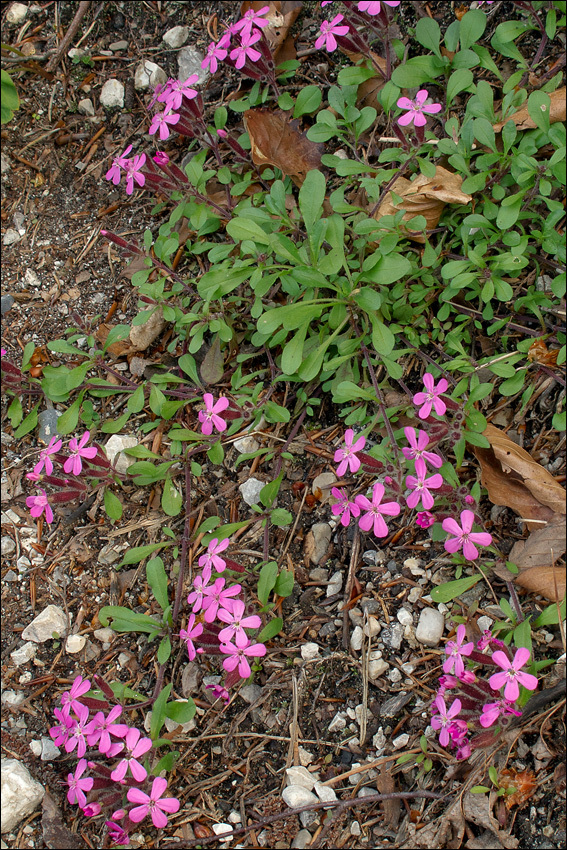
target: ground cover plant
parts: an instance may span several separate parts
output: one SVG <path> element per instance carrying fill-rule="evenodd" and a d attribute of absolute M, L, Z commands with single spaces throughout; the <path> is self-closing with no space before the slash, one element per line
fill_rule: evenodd
<path fill-rule="evenodd" d="M 557 696 L 551 681 L 541 686 L 565 644 L 565 492 L 556 476 L 513 439 L 544 391 L 549 399 L 546 436 L 559 458 L 565 430 L 564 238 L 565 100 L 562 66 L 549 51 L 565 28 L 564 2 L 473 3 L 438 18 L 414 8 L 408 21 L 400 2 L 317 4 L 317 28 L 306 53 L 334 66 L 325 86 L 295 82 L 302 65 L 289 33 L 299 5 L 244 3 L 215 18 L 200 70 L 237 80 L 238 94 L 209 102 L 199 72 L 157 83 L 146 99 L 145 135 L 118 145 L 100 176 L 135 207 L 150 195 L 153 207 L 133 232 L 104 225 L 98 235 L 115 262 L 124 257 L 136 305 L 129 320 L 73 315 L 64 332 L 47 342 L 43 361 L 33 340 L 2 354 L 2 380 L 11 437 L 28 445 L 44 409 L 57 409 L 56 433 L 27 455 L 25 505 L 37 523 L 37 550 L 46 560 L 57 554 L 45 536 L 64 506 L 103 512 L 117 532 L 137 498 L 147 493 L 158 518 L 153 539 L 127 549 L 111 570 L 137 565 L 147 587 L 142 607 L 123 597 L 96 607 L 96 626 L 139 642 L 153 675 L 141 682 L 82 670 L 45 717 L 53 743 L 76 761 L 66 775 L 67 801 L 112 846 L 126 846 L 163 829 L 155 846 L 206 846 L 231 829 L 242 843 L 251 832 L 308 812 L 302 827 L 321 824 L 309 846 L 335 846 L 348 811 L 387 800 L 412 800 L 397 846 L 439 846 L 463 836 L 466 820 L 490 831 L 496 841 L 514 841 L 510 812 L 534 794 L 535 773 L 508 770 L 500 748 L 521 741 L 522 720 Z M 360 602 L 371 587 L 356 575 L 385 547 L 434 553 L 442 568 L 432 578 L 414 557 L 403 562 L 424 580 L 412 603 L 427 595 L 416 630 L 409 610 L 397 618 L 412 649 L 438 646 L 445 625 L 448 633 L 417 704 L 417 749 L 392 724 L 365 770 L 389 763 L 402 778 L 400 786 L 382 781 L 365 801 L 319 795 L 303 805 L 284 795 L 286 813 L 261 807 L 258 815 L 203 825 L 195 814 L 192 834 L 172 833 L 182 794 L 177 788 L 185 748 L 170 733 L 180 726 L 199 740 L 202 715 L 224 717 L 247 686 L 267 681 L 270 657 L 285 649 L 298 585 L 312 577 L 289 556 L 302 512 L 315 509 L 346 556 L 344 597 L 339 608 L 341 663 L 362 651 L 356 754 L 365 755 L 369 688 L 381 686 L 373 642 L 381 627 Z M 204 513 L 202 495 L 212 481 L 240 475 L 241 509 Z M 302 437 L 314 454 L 326 459 L 326 483 L 311 487 L 293 474 Z M 490 503 L 517 513 L 520 531 L 513 547 L 494 523 Z M 180 665 L 210 674 L 192 696 L 179 687 Z M 470 809 L 457 808 L 439 779 L 446 766 Z M 110 456 L 107 435 L 136 434 L 128 449 Z M 305 563 L 318 565 L 327 554 L 316 555 L 314 529 L 305 536 Z M 429 611 L 442 616 L 438 639 L 422 636 Z M 347 831 L 349 847 L 378 840 L 366 832 Z M 308 653 L 305 631 L 298 636 L 302 661 L 324 660 Z M 411 684 L 420 678 L 407 659 L 399 664 Z M 480 798 L 487 802 L 476 821 L 469 812 Z M 478 603 L 485 587 L 493 606 Z M 131 364 L 154 351 L 136 371 Z"/>

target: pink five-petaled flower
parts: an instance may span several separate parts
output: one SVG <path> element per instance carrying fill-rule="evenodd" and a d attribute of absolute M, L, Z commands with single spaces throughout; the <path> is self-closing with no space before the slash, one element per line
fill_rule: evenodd
<path fill-rule="evenodd" d="M 196 615 L 192 613 L 189 618 L 187 630 L 181 629 L 180 632 L 180 638 L 186 643 L 189 660 L 192 661 L 195 659 L 197 653 L 201 654 L 204 650 L 201 648 L 196 649 L 192 640 L 198 637 L 202 634 L 204 628 L 202 623 L 195 624 Z"/>
<path fill-rule="evenodd" d="M 76 723 L 77 722 L 62 710 L 58 708 L 54 708 L 54 714 L 59 723 L 48 730 L 56 747 L 64 746 L 69 738 L 70 732 Z"/>
<path fill-rule="evenodd" d="M 202 608 L 203 604 L 204 591 L 211 577 L 211 570 L 210 566 L 206 566 L 203 570 L 202 575 L 196 576 L 193 582 L 193 587 L 196 589 L 188 595 L 188 602 L 192 607 L 193 611 L 196 613 Z"/>
<path fill-rule="evenodd" d="M 234 640 L 238 647 L 244 647 L 249 643 L 249 639 L 244 630 L 246 628 L 259 628 L 261 625 L 261 618 L 257 615 L 252 615 L 244 618 L 245 606 L 243 600 L 232 600 L 232 612 L 222 609 L 218 611 L 218 619 L 225 623 L 229 624 L 226 628 L 222 629 L 219 634 L 219 641 L 226 643 L 230 642 Z"/>
<path fill-rule="evenodd" d="M 253 644 L 243 647 L 239 647 L 230 642 L 219 646 L 222 652 L 230 656 L 224 660 L 223 665 L 224 669 L 230 672 L 235 670 L 238 665 L 238 672 L 241 678 L 246 679 L 251 675 L 251 668 L 246 657 L 260 657 L 266 655 L 266 648 L 264 644 L 260 643 Z"/>
<path fill-rule="evenodd" d="M 123 154 L 118 156 L 114 159 L 110 169 L 106 172 L 105 179 L 110 180 L 116 185 L 120 184 L 121 174 L 121 169 L 126 167 L 126 165 L 129 161 L 126 157 L 132 149 L 133 145 L 129 145 L 126 149 Z"/>
<path fill-rule="evenodd" d="M 107 821 L 105 822 L 110 840 L 114 845 L 120 845 L 127 846 L 130 842 L 129 836 L 122 826 L 112 821 Z"/>
<path fill-rule="evenodd" d="M 118 764 L 111 774 L 111 779 L 116 782 L 121 781 L 126 774 L 129 766 L 133 777 L 136 781 L 141 782 L 147 777 L 147 771 L 137 759 L 142 756 L 152 748 L 152 739 L 145 737 L 140 739 L 141 733 L 139 729 L 135 728 L 130 728 L 125 737 L 125 742 L 127 754 Z"/>
<path fill-rule="evenodd" d="M 27 497 L 26 502 L 27 507 L 30 508 L 30 515 L 35 518 L 39 518 L 45 509 L 45 517 L 48 524 L 52 524 L 54 516 L 53 512 L 48 502 L 48 498 L 45 490 L 41 490 L 41 494 L 39 495 Z"/>
<path fill-rule="evenodd" d="M 359 520 L 359 526 L 364 531 L 368 531 L 373 527 L 373 532 L 376 537 L 386 537 L 388 533 L 388 529 L 382 515 L 395 516 L 399 514 L 401 509 L 399 504 L 395 502 L 381 503 L 385 490 L 384 486 L 379 481 L 374 484 L 372 495 L 372 502 L 365 496 L 360 494 L 356 497 L 355 501 L 361 510 L 368 511 Z"/>
<path fill-rule="evenodd" d="M 516 716 L 521 716 L 522 712 L 513 708 L 513 704 L 504 699 L 502 699 L 496 702 L 483 705 L 482 710 L 482 714 L 479 720 L 480 725 L 487 728 L 493 725 L 498 719 L 501 714 L 512 714 Z"/>
<path fill-rule="evenodd" d="M 260 30 L 256 30 L 252 33 L 246 34 L 242 33 L 241 38 L 241 44 L 239 45 L 230 52 L 230 59 L 234 61 L 236 69 L 240 69 L 244 67 L 247 59 L 256 63 L 262 54 L 251 46 L 261 39 L 262 35 Z"/>
<path fill-rule="evenodd" d="M 146 153 L 139 154 L 125 164 L 126 180 L 126 195 L 132 195 L 134 188 L 134 180 L 142 188 L 145 184 L 145 175 L 140 171 L 146 161 Z"/>
<path fill-rule="evenodd" d="M 130 820 L 136 823 L 141 821 L 150 813 L 154 827 L 161 829 L 167 825 L 168 819 L 164 813 L 174 814 L 180 809 L 180 801 L 176 798 L 170 797 L 164 798 L 163 795 L 167 788 L 166 778 L 158 777 L 153 780 L 150 796 L 135 787 L 128 790 L 127 797 L 130 802 L 140 804 L 128 811 Z"/>
<path fill-rule="evenodd" d="M 461 624 L 457 626 L 456 641 L 449 641 L 445 647 L 445 651 L 448 657 L 443 664 L 443 669 L 446 674 L 454 673 L 455 676 L 460 677 L 464 671 L 464 662 L 462 656 L 469 656 L 474 648 L 474 642 L 470 642 L 463 644 L 466 634 L 466 630 L 465 625 Z"/>
<path fill-rule="evenodd" d="M 402 448 L 402 453 L 406 459 L 414 459 L 423 458 L 424 461 L 429 462 L 434 468 L 440 468 L 443 462 L 441 457 L 437 453 L 424 451 L 429 443 L 429 437 L 425 431 L 420 430 L 416 431 L 413 427 L 405 427 L 404 432 L 405 436 L 411 448 L 406 447 Z"/>
<path fill-rule="evenodd" d="M 103 807 L 98 803 L 91 803 L 82 808 L 82 812 L 84 816 L 89 817 L 94 817 L 99 815 Z"/>
<path fill-rule="evenodd" d="M 215 569 L 219 573 L 225 570 L 226 566 L 226 561 L 219 556 L 219 553 L 224 551 L 230 544 L 229 538 L 226 538 L 219 542 L 218 538 L 213 538 L 209 543 L 207 553 L 201 556 L 198 561 L 199 567 L 203 567 L 208 566 Z"/>
<path fill-rule="evenodd" d="M 77 703 L 74 710 L 79 719 L 74 725 L 71 730 L 70 735 L 65 745 L 65 750 L 68 754 L 77 746 L 77 757 L 82 758 L 86 752 L 87 746 L 86 736 L 88 727 L 89 709 L 84 705 Z"/>
<path fill-rule="evenodd" d="M 227 424 L 218 414 L 225 410 L 229 405 L 229 400 L 225 397 L 220 397 L 217 402 L 213 404 L 214 399 L 211 393 L 205 393 L 203 399 L 205 406 L 205 410 L 200 410 L 198 416 L 199 421 L 202 425 L 202 433 L 208 436 L 212 433 L 214 427 L 220 432 L 226 430 Z"/>
<path fill-rule="evenodd" d="M 441 487 L 443 483 L 443 479 L 439 472 L 426 478 L 427 472 L 426 464 L 422 458 L 418 458 L 415 463 L 416 476 L 410 475 L 406 476 L 406 485 L 413 491 L 407 498 L 407 505 L 411 508 L 415 508 L 421 499 L 423 509 L 428 510 L 434 506 L 434 499 L 429 490 Z"/>
<path fill-rule="evenodd" d="M 349 33 L 349 25 L 340 26 L 340 22 L 345 18 L 342 14 L 337 14 L 331 22 L 324 20 L 320 27 L 320 34 L 315 43 L 315 48 L 319 49 L 324 46 L 327 52 L 333 52 L 337 47 L 337 43 L 335 35 L 343 36 Z"/>
<path fill-rule="evenodd" d="M 166 152 L 157 150 L 152 159 L 159 166 L 163 166 L 168 164 L 170 159 L 169 156 Z"/>
<path fill-rule="evenodd" d="M 225 59 L 227 55 L 227 48 L 230 44 L 230 33 L 225 33 L 219 40 L 217 43 L 211 42 L 208 48 L 207 54 L 201 64 L 202 69 L 206 69 L 209 68 L 210 73 L 215 73 L 218 68 L 218 61 L 221 61 Z"/>
<path fill-rule="evenodd" d="M 217 578 L 213 585 L 204 588 L 202 605 L 204 612 L 204 618 L 206 623 L 212 623 L 217 615 L 220 607 L 232 611 L 232 601 L 231 597 L 237 596 L 242 590 L 241 585 L 237 584 L 224 589 L 225 582 L 225 578 Z"/>
<path fill-rule="evenodd" d="M 430 114 L 435 114 L 441 111 L 442 107 L 440 103 L 433 103 L 426 105 L 426 101 L 429 95 L 426 89 L 418 91 L 414 100 L 404 97 L 399 98 L 397 102 L 398 107 L 408 111 L 396 121 L 401 126 L 405 126 L 413 122 L 416 127 L 423 127 L 428 122 L 425 113 Z"/>
<path fill-rule="evenodd" d="M 348 497 L 342 489 L 338 488 L 331 488 L 331 495 L 339 501 L 332 505 L 331 510 L 334 516 L 340 516 L 340 522 L 345 527 L 349 526 L 351 516 L 358 517 L 360 514 L 360 507 L 354 502 L 349 502 Z"/>
<path fill-rule="evenodd" d="M 443 521 L 442 526 L 443 530 L 455 536 L 446 540 L 444 544 L 445 550 L 451 553 L 456 553 L 462 546 L 464 557 L 468 560 L 473 560 L 477 558 L 479 553 L 475 544 L 483 547 L 488 546 L 492 543 L 492 538 L 490 534 L 485 532 L 471 532 L 474 520 L 474 512 L 467 510 L 463 510 L 460 515 L 462 527 L 460 527 L 454 518 L 448 518 Z"/>
<path fill-rule="evenodd" d="M 419 418 L 426 419 L 429 415 L 433 406 L 437 415 L 442 416 L 446 413 L 446 404 L 440 397 L 448 388 L 448 382 L 442 377 L 436 387 L 433 376 L 429 373 L 425 373 L 423 377 L 423 382 L 427 392 L 419 392 L 414 395 L 412 400 L 415 405 L 422 405 L 418 413 Z"/>
<path fill-rule="evenodd" d="M 364 436 L 360 436 L 353 444 L 354 432 L 352 429 L 347 429 L 345 433 L 345 448 L 341 448 L 336 451 L 334 455 L 334 459 L 335 463 L 339 463 L 337 470 L 337 475 L 342 476 L 346 472 L 347 466 L 352 474 L 360 468 L 361 464 L 355 453 L 363 449 L 366 441 Z"/>
<path fill-rule="evenodd" d="M 490 687 L 496 691 L 505 685 L 504 698 L 514 703 L 519 697 L 519 684 L 530 690 L 535 690 L 538 683 L 537 677 L 521 670 L 530 658 L 530 651 L 522 647 L 517 650 L 512 662 L 505 653 L 499 650 L 493 653 L 492 659 L 503 671 L 492 675 L 489 680 Z"/>
<path fill-rule="evenodd" d="M 261 8 L 257 11 L 253 9 L 249 9 L 240 20 L 235 23 L 231 28 L 232 33 L 242 30 L 241 35 L 244 37 L 252 32 L 252 27 L 255 26 L 263 28 L 269 25 L 269 21 L 262 17 L 269 12 L 269 4 Z"/>
<path fill-rule="evenodd" d="M 416 516 L 416 525 L 424 529 L 427 529 L 435 523 L 435 515 L 430 512 L 426 510 L 427 511 L 418 512 Z"/>
<path fill-rule="evenodd" d="M 91 684 L 88 679 L 83 680 L 82 676 L 79 675 L 75 678 L 69 691 L 65 691 L 61 696 L 61 709 L 68 715 L 71 709 L 77 713 L 77 705 L 79 705 L 80 697 L 87 693 L 90 690 Z"/>
<path fill-rule="evenodd" d="M 205 689 L 210 689 L 216 699 L 222 698 L 227 704 L 230 702 L 230 696 L 228 690 L 222 686 L 217 684 L 210 684 L 205 686 Z"/>
<path fill-rule="evenodd" d="M 57 453 L 61 448 L 63 441 L 56 436 L 52 436 L 48 446 L 40 452 L 39 461 L 34 468 L 34 473 L 37 474 L 41 473 L 44 467 L 47 475 L 52 475 L 54 467 L 50 455 Z"/>
<path fill-rule="evenodd" d="M 169 80 L 164 89 L 157 97 L 157 101 L 165 103 L 167 108 L 173 111 L 180 108 L 184 97 L 190 100 L 197 97 L 198 91 L 192 87 L 199 79 L 197 74 L 193 74 L 184 81 L 174 80 Z"/>
<path fill-rule="evenodd" d="M 127 724 L 123 724 L 115 723 L 115 720 L 122 714 L 122 707 L 116 704 L 105 717 L 103 710 L 96 713 L 86 728 L 87 740 L 89 746 L 93 746 L 98 743 L 99 752 L 106 755 L 112 746 L 111 734 L 122 739 L 127 733 L 129 728 Z"/>
<path fill-rule="evenodd" d="M 159 128 L 159 135 L 160 141 L 166 140 L 170 135 L 169 125 L 176 125 L 180 119 L 180 115 L 173 113 L 168 109 L 167 109 L 162 112 L 158 113 L 153 116 L 151 124 L 147 134 L 154 135 Z"/>
<path fill-rule="evenodd" d="M 437 696 L 433 704 L 438 713 L 434 714 L 431 720 L 431 725 L 433 729 L 440 730 L 439 741 L 442 746 L 446 747 L 450 740 L 450 735 L 448 727 L 452 724 L 453 718 L 461 712 L 461 701 L 456 698 L 448 710 L 446 707 L 445 702 L 442 696 Z"/>
<path fill-rule="evenodd" d="M 69 803 L 73 804 L 77 803 L 82 808 L 86 807 L 87 802 L 85 793 L 92 789 L 95 780 L 91 777 L 87 777 L 80 779 L 87 767 L 87 763 L 86 759 L 81 758 L 78 763 L 74 774 L 70 773 L 67 778 L 67 782 L 69 786 L 69 790 L 66 795 Z"/>
<path fill-rule="evenodd" d="M 376 0 L 360 0 L 357 5 L 359 10 L 372 16 L 380 14 L 382 4 Z M 400 5 L 401 0 L 383 0 L 384 4 L 390 7 L 396 7 Z"/>
<path fill-rule="evenodd" d="M 76 438 L 71 438 L 69 442 L 69 448 L 71 451 L 71 456 L 65 462 L 63 467 L 65 472 L 78 476 L 82 470 L 82 458 L 93 459 L 97 453 L 97 449 L 95 446 L 84 448 L 90 437 L 90 433 L 87 429 L 78 442 Z"/>

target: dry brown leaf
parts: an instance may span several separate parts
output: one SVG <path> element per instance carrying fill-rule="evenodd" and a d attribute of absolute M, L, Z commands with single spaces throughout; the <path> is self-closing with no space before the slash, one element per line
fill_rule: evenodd
<path fill-rule="evenodd" d="M 137 349 L 127 340 L 119 340 L 116 342 L 111 344 L 107 349 L 111 356 L 116 358 L 134 353 Z M 103 346 L 105 343 L 109 333 L 113 326 L 108 323 L 101 323 L 94 334 L 96 338 Z"/>
<path fill-rule="evenodd" d="M 144 324 L 137 326 L 132 326 L 130 332 L 129 337 L 133 347 L 137 351 L 144 351 L 150 346 L 163 330 L 166 323 L 163 317 L 163 311 L 161 307 L 158 307 Z"/>
<path fill-rule="evenodd" d="M 296 54 L 294 40 L 290 33 L 290 29 L 300 13 L 302 5 L 301 0 L 272 0 L 268 3 L 257 0 L 245 0 L 241 4 L 240 14 L 241 18 L 247 10 L 253 9 L 257 12 L 265 6 L 269 4 L 269 10 L 265 17 L 270 23 L 263 31 L 270 45 L 276 64 L 295 58 Z"/>
<path fill-rule="evenodd" d="M 298 129 L 298 122 L 290 120 L 287 114 L 281 110 L 273 111 L 267 108 L 258 108 L 244 112 L 243 116 L 246 128 L 250 138 L 252 159 L 257 166 L 274 165 L 292 179 L 296 185 L 301 186 L 308 171 L 319 168 L 323 146 L 310 141 Z"/>
<path fill-rule="evenodd" d="M 549 93 L 550 101 L 550 123 L 562 122 L 566 120 L 567 116 L 566 99 L 566 88 L 564 87 L 553 92 Z M 534 121 L 530 118 L 527 105 L 526 105 L 504 121 L 493 125 L 494 132 L 500 132 L 503 126 L 511 120 L 515 123 L 518 130 L 535 129 L 537 126 Z"/>
<path fill-rule="evenodd" d="M 471 196 L 461 191 L 462 180 L 460 176 L 437 165 L 434 179 L 420 174 L 412 182 L 400 176 L 392 186 L 392 191 L 403 198 L 401 205 L 394 205 L 391 192 L 388 193 L 373 216 L 377 220 L 386 215 L 393 215 L 401 209 L 406 211 L 403 217 L 403 221 L 408 221 L 416 216 L 420 215 L 425 217 L 428 230 L 436 227 L 446 204 L 469 204 L 472 200 Z M 425 237 L 420 233 L 407 231 L 409 237 L 416 242 L 425 243 Z"/>
<path fill-rule="evenodd" d="M 375 108 L 380 115 L 383 110 L 382 106 L 377 97 L 379 93 L 385 85 L 386 79 L 377 72 L 373 76 L 359 84 L 357 91 L 356 105 L 360 108 L 367 106 Z M 363 56 L 363 54 L 340 49 L 349 58 L 352 63 L 356 65 Z M 386 68 L 386 63 L 384 59 L 370 50 L 370 54 L 376 64 L 385 72 Z"/>
<path fill-rule="evenodd" d="M 566 549 L 567 541 L 567 534 L 564 515 L 555 515 L 553 520 L 545 526 L 533 531 L 526 540 L 516 541 L 509 555 L 509 560 L 518 567 L 519 573 L 514 578 L 514 582 L 524 588 L 540 594 L 553 601 L 562 601 L 565 595 L 566 587 L 566 573 L 565 568 L 554 564 L 555 559 L 561 558 Z"/>
<path fill-rule="evenodd" d="M 484 794 L 474 794 L 468 790 L 463 796 L 462 801 L 463 813 L 467 821 L 469 821 L 493 833 L 502 846 L 508 850 L 515 850 L 518 846 L 519 842 L 516 838 L 500 828 L 498 821 L 492 813 L 492 808 L 497 798 L 495 793 L 492 793 L 488 796 Z M 495 842 L 494 847 L 498 846 Z"/>

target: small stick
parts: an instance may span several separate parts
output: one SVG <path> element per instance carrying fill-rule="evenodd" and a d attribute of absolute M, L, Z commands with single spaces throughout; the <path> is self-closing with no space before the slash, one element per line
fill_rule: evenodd
<path fill-rule="evenodd" d="M 56 52 L 49 61 L 46 67 L 47 71 L 52 72 L 56 69 L 64 53 L 69 46 L 77 31 L 82 20 L 91 4 L 90 0 L 81 0 L 74 17 L 65 35 L 59 45 Z"/>

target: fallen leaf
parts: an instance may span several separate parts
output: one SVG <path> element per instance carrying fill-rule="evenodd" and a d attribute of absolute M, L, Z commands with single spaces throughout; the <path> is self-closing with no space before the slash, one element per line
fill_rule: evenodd
<path fill-rule="evenodd" d="M 382 106 L 377 97 L 379 93 L 383 88 L 386 82 L 386 78 L 375 71 L 374 75 L 358 85 L 356 103 L 357 108 L 361 108 L 368 106 L 375 108 L 380 115 L 383 110 Z M 345 50 L 341 48 L 341 50 L 350 60 L 355 66 L 363 58 L 363 54 Z M 370 56 L 374 61 L 375 64 L 385 72 L 386 70 L 386 61 L 374 52 L 370 51 Z"/>
<path fill-rule="evenodd" d="M 119 340 L 110 345 L 107 350 L 113 357 L 117 358 L 129 354 L 133 354 L 137 349 L 127 340 Z M 105 343 L 109 333 L 113 326 L 108 323 L 101 323 L 94 334 L 96 338 L 103 346 Z"/>
<path fill-rule="evenodd" d="M 274 165 L 291 178 L 297 186 L 301 186 L 308 171 L 319 168 L 324 145 L 311 142 L 298 128 L 298 122 L 290 120 L 287 114 L 281 110 L 273 111 L 267 108 L 257 108 L 244 112 L 243 116 L 246 128 L 250 138 L 252 160 L 258 166 Z"/>
<path fill-rule="evenodd" d="M 564 87 L 553 92 L 549 93 L 550 101 L 550 113 L 549 117 L 550 123 L 563 122 L 567 119 L 566 96 L 566 88 Z M 527 105 L 526 105 L 504 121 L 498 123 L 492 126 L 495 132 L 500 132 L 503 126 L 511 120 L 515 123 L 518 130 L 535 129 L 537 126 L 534 121 L 530 118 Z"/>
<path fill-rule="evenodd" d="M 551 350 L 547 348 L 545 341 L 542 339 L 536 339 L 530 347 L 527 353 L 527 358 L 530 362 L 534 362 L 552 368 L 557 368 L 557 359 L 560 349 L 555 349 Z"/>
<path fill-rule="evenodd" d="M 137 326 L 132 326 L 130 332 L 129 337 L 133 347 L 137 351 L 144 351 L 150 346 L 163 330 L 166 323 L 163 317 L 163 311 L 161 307 L 158 307 L 144 324 Z"/>
<path fill-rule="evenodd" d="M 518 839 L 501 829 L 499 823 L 492 813 L 491 809 L 497 798 L 495 792 L 489 795 L 481 794 L 474 794 L 468 791 L 463 795 L 462 802 L 463 813 L 467 821 L 469 821 L 492 832 L 503 847 L 509 850 L 515 850 L 519 845 Z M 494 847 L 498 846 L 495 841 Z"/>
<path fill-rule="evenodd" d="M 397 179 L 373 216 L 377 220 L 386 215 L 393 215 L 401 209 L 406 211 L 403 217 L 403 221 L 408 221 L 418 215 L 425 216 L 428 230 L 436 227 L 446 204 L 469 204 L 472 200 L 471 196 L 461 191 L 462 180 L 460 176 L 437 165 L 435 178 L 428 178 L 421 174 L 411 181 L 403 177 Z M 407 231 L 407 235 L 416 242 L 425 243 L 425 238 L 421 232 L 415 232 Z M 402 197 L 402 203 L 398 205 L 393 204 L 392 191 Z"/>
<path fill-rule="evenodd" d="M 42 801 L 42 831 L 44 844 L 48 848 L 53 848 L 59 850 L 81 850 L 87 846 L 80 834 L 72 832 L 65 824 L 61 811 L 54 799 L 47 790 Z"/>
<path fill-rule="evenodd" d="M 218 334 L 216 334 L 211 345 L 204 358 L 200 367 L 200 371 L 201 377 L 206 384 L 214 385 L 220 381 L 224 373 L 224 359 L 220 345 L 220 339 Z"/>
<path fill-rule="evenodd" d="M 564 567 L 553 563 L 566 552 L 567 536 L 564 515 L 555 515 L 555 518 L 546 525 L 532 532 L 526 540 L 516 541 L 507 559 L 518 566 L 519 572 L 514 578 L 514 582 L 524 588 L 540 594 L 552 601 L 563 601 L 566 589 L 566 572 Z"/>

